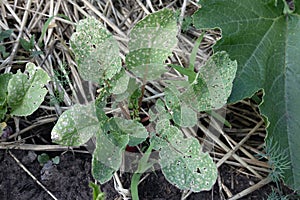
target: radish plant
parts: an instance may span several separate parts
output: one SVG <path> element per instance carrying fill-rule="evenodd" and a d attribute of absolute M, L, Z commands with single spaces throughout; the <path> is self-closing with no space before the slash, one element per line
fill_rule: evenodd
<path fill-rule="evenodd" d="M 215 53 L 197 73 L 189 69 L 173 67 L 184 75 L 189 75 L 187 82 L 168 81 L 164 92 L 165 96 L 157 100 L 150 113 L 150 125 L 154 130 L 149 130 L 142 124 L 139 114 L 142 104 L 146 84 L 151 80 L 158 80 L 163 73 L 167 71 L 165 61 L 172 53 L 177 44 L 177 17 L 173 11 L 165 9 L 149 15 L 134 26 L 130 33 L 130 39 L 128 44 L 129 50 L 123 67 L 119 53 L 118 44 L 111 33 L 98 21 L 93 18 L 84 19 L 79 22 L 70 42 L 75 55 L 79 73 L 83 79 L 97 83 L 101 87 L 99 96 L 94 101 L 84 105 L 77 104 L 62 114 L 52 131 L 51 135 L 53 142 L 65 145 L 84 145 L 91 137 L 96 137 L 96 147 L 93 153 L 92 168 L 93 177 L 102 184 L 110 180 L 115 172 L 120 168 L 126 146 L 135 146 L 148 143 L 151 150 L 159 152 L 159 160 L 154 160 L 146 156 L 140 166 L 138 173 L 142 173 L 156 162 L 160 165 L 163 173 L 168 181 L 181 189 L 197 192 L 204 190 L 210 190 L 217 178 L 217 168 L 209 154 L 201 151 L 201 145 L 195 137 L 184 137 L 180 127 L 192 127 L 198 123 L 197 113 L 219 108 L 226 104 L 227 99 L 230 95 L 237 65 L 235 61 L 230 60 L 226 52 L 222 51 Z M 114 107 L 120 107 L 123 113 L 113 116 L 106 115 L 104 110 L 108 102 Z M 183 92 L 178 91 L 179 87 L 184 88 Z M 126 70 L 136 77 L 129 76 Z M 114 101 L 110 100 L 113 95 Z"/>

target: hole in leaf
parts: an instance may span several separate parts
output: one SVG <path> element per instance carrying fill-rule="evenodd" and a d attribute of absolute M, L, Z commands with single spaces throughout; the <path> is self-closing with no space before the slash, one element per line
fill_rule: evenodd
<path fill-rule="evenodd" d="M 197 168 L 196 172 L 200 174 L 201 174 L 201 172 L 199 168 Z"/>

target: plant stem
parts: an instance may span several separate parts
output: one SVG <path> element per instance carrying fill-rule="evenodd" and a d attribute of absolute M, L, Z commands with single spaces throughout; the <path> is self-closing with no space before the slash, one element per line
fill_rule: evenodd
<path fill-rule="evenodd" d="M 139 200 L 138 191 L 138 185 L 140 178 L 142 174 L 140 173 L 134 173 L 131 180 L 131 184 L 130 188 L 131 192 L 132 200 Z"/>

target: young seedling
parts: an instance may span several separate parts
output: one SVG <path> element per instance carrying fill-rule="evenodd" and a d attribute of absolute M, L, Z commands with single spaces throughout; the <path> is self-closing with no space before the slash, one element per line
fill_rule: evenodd
<path fill-rule="evenodd" d="M 149 15 L 134 26 L 130 33 L 129 50 L 125 60 L 126 67 L 122 67 L 119 55 L 118 43 L 100 22 L 93 18 L 88 18 L 80 21 L 77 26 L 76 31 L 71 38 L 71 45 L 74 52 L 79 72 L 82 78 L 97 83 L 101 86 L 100 93 L 96 100 L 86 105 L 76 105 L 62 114 L 52 131 L 51 135 L 54 142 L 65 145 L 83 145 L 92 137 L 96 137 L 96 147 L 93 153 L 92 168 L 93 177 L 102 184 L 110 180 L 115 172 L 120 168 L 126 146 L 133 146 L 142 145 L 146 140 L 150 143 L 146 152 L 139 162 L 138 171 L 134 174 L 131 187 L 133 198 L 138 200 L 137 183 L 141 175 L 154 163 L 149 162 L 149 156 L 152 151 L 158 151 L 160 157 L 157 161 L 161 167 L 163 173 L 168 181 L 181 189 L 196 192 L 211 189 L 217 177 L 217 171 L 216 166 L 208 153 L 201 152 L 201 146 L 196 138 L 185 138 L 179 127 L 191 127 L 198 123 L 197 113 L 219 108 L 226 104 L 227 99 L 230 94 L 236 70 L 236 62 L 230 60 L 226 52 L 216 52 L 197 74 L 193 69 L 193 65 L 186 69 L 173 67 L 184 75 L 188 76 L 188 81 L 183 84 L 186 88 L 181 94 L 177 87 L 182 86 L 181 82 L 168 82 L 168 87 L 164 90 L 165 96 L 157 101 L 150 114 L 150 121 L 153 131 L 147 130 L 141 122 L 139 115 L 147 81 L 159 79 L 163 73 L 167 71 L 165 60 L 170 56 L 177 43 L 177 34 L 178 30 L 176 16 L 173 11 L 165 9 Z M 109 98 L 112 107 L 120 107 L 122 114 L 118 116 L 109 117 L 103 112 Z M 126 74 L 125 68 L 141 80 L 140 84 Z M 197 42 L 199 47 L 201 38 Z"/>
<path fill-rule="evenodd" d="M 43 101 L 47 91 L 44 87 L 45 83 L 46 85 L 50 79 L 46 72 L 32 63 L 27 63 L 24 74 L 19 69 L 16 74 L 6 73 L 0 75 L 0 86 L 1 84 L 0 93 L 0 121 L 11 116 L 26 116 L 30 115 L 35 111 L 36 111 Z M 9 109 L 9 116 L 7 113 Z"/>

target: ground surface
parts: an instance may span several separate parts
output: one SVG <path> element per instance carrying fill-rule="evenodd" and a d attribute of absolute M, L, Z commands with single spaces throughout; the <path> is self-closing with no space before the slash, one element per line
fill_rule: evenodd
<path fill-rule="evenodd" d="M 12 150 L 11 153 L 51 192 L 58 200 L 86 200 L 92 198 L 92 190 L 88 187 L 88 183 L 93 180 L 91 173 L 91 156 L 87 154 L 70 152 L 60 155 L 60 163 L 49 169 L 46 177 L 41 174 L 43 168 L 36 159 L 31 161 L 29 151 Z M 7 151 L 0 150 L 0 199 L 5 200 L 28 200 L 33 199 L 37 200 L 48 199 L 52 199 L 49 194 L 38 185 L 19 165 L 15 160 Z M 161 172 L 157 171 L 156 173 L 152 173 L 143 181 L 139 187 L 141 200 L 157 200 L 172 199 L 176 200 L 181 198 L 183 192 L 167 182 Z M 250 186 L 257 179 L 248 177 L 238 173 L 228 165 L 224 165 L 219 170 L 221 180 L 233 193 L 237 193 Z M 187 199 L 191 200 L 208 199 L 218 200 L 225 194 L 220 194 L 217 183 L 213 190 L 190 195 Z M 270 184 L 242 198 L 243 199 L 266 199 L 275 184 Z M 120 199 L 120 195 L 115 191 L 113 181 L 111 181 L 101 187 L 106 194 L 108 200 Z M 131 174 L 124 174 L 121 178 L 124 188 L 129 188 L 129 183 Z M 59 155 L 58 153 L 51 153 L 52 156 Z M 291 193 L 288 189 L 285 193 Z M 42 152 L 35 152 L 39 154 Z"/>

